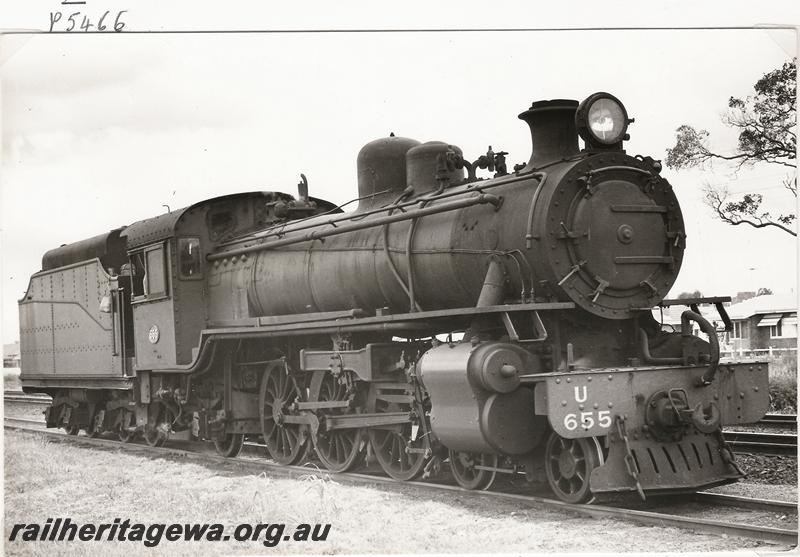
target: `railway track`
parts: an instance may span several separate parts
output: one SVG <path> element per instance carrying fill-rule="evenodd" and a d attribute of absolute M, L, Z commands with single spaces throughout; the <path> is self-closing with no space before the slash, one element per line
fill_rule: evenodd
<path fill-rule="evenodd" d="M 649 506 L 645 508 L 603 505 L 576 505 L 545 497 L 498 491 L 469 491 L 458 486 L 426 481 L 398 482 L 388 477 L 359 473 L 332 473 L 309 466 L 279 466 L 259 458 L 243 456 L 231 459 L 203 451 L 207 444 L 199 443 L 182 443 L 183 447 L 157 447 L 136 443 L 122 443 L 112 440 L 82 436 L 69 436 L 61 432 L 42 428 L 42 423 L 35 420 L 12 418 L 5 418 L 4 428 L 12 430 L 42 434 L 55 441 L 94 447 L 108 448 L 146 455 L 177 456 L 203 463 L 234 466 L 244 471 L 257 474 L 267 471 L 278 476 L 296 478 L 321 473 L 341 483 L 356 484 L 378 484 L 390 489 L 408 486 L 428 492 L 448 492 L 489 501 L 504 501 L 537 508 L 544 508 L 599 518 L 613 518 L 662 527 L 673 527 L 704 533 L 713 533 L 748 538 L 776 544 L 796 545 L 798 531 L 694 516 L 683 508 L 688 501 L 706 507 L 735 507 L 788 516 L 797 513 L 797 504 L 788 502 L 764 500 L 705 493 L 698 493 L 689 498 L 683 498 L 677 506 L 667 498 L 658 499 L 656 510 Z"/>
<path fill-rule="evenodd" d="M 52 398 L 46 395 L 31 395 L 20 392 L 14 392 L 4 391 L 4 403 L 25 403 L 37 405 L 50 405 Z"/>
<path fill-rule="evenodd" d="M 18 390 L 4 390 L 4 398 L 6 402 L 25 402 L 44 403 L 49 404 L 51 400 L 50 396 L 43 394 L 28 394 Z M 797 414 L 792 414 L 768 413 L 758 423 L 759 425 L 772 426 L 781 426 L 789 428 L 797 426 Z"/>
<path fill-rule="evenodd" d="M 766 432 L 752 432 L 726 431 L 724 434 L 727 441 L 736 452 L 769 455 L 797 455 L 797 434 L 770 433 Z M 51 400 L 50 396 L 25 394 L 20 391 L 4 391 L 4 403 L 40 405 L 48 405 Z M 797 415 L 781 414 L 767 414 L 759 424 L 766 425 L 777 425 L 788 427 L 797 423 Z"/>
<path fill-rule="evenodd" d="M 725 431 L 724 436 L 726 440 L 734 450 L 735 452 L 774 455 L 797 455 L 797 434 L 789 434 L 757 432 Z"/>
<path fill-rule="evenodd" d="M 797 414 L 766 414 L 764 418 L 758 422 L 761 425 L 792 427 L 797 428 Z"/>

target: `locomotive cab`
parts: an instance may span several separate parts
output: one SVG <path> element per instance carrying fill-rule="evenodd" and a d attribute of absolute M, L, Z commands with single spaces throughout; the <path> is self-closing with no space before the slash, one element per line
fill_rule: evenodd
<path fill-rule="evenodd" d="M 196 355 L 201 332 L 210 322 L 231 317 L 248 317 L 250 313 L 246 291 L 236 288 L 239 273 L 234 267 L 239 258 L 210 265 L 206 260 L 206 255 L 233 238 L 285 220 L 299 205 L 290 194 L 268 192 L 252 192 L 215 198 L 130 225 L 123 232 L 130 260 L 128 268 L 133 287 L 132 300 L 136 354 L 136 368 L 140 370 L 163 369 L 191 363 Z M 334 209 L 331 203 L 311 198 L 303 206 L 313 211 Z M 233 299 L 220 302 L 221 297 L 213 295 L 219 287 L 235 291 Z"/>

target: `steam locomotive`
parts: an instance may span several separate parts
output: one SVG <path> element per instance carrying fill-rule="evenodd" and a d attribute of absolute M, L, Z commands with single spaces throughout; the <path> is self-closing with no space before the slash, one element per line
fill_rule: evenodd
<path fill-rule="evenodd" d="M 51 394 L 46 426 L 95 435 L 113 432 L 125 443 L 140 435 L 153 446 L 181 433 L 213 442 L 221 455 L 237 456 L 246 438 L 262 439 L 272 460 L 287 465 L 313 459 L 339 473 L 371 461 L 397 480 L 411 480 L 448 464 L 455 480 L 466 489 L 487 489 L 499 473 L 523 473 L 531 480 L 547 481 L 560 500 L 583 503 L 600 494 L 692 491 L 737 480 L 742 474 L 721 433 L 721 426 L 759 421 L 768 406 L 767 365 L 759 362 L 721 362 L 715 327 L 699 310 L 712 305 L 729 328 L 722 298 L 665 301 L 681 267 L 686 238 L 679 202 L 654 158 L 627 155 L 623 148 L 630 119 L 620 100 L 600 92 L 583 100 L 540 100 L 518 116 L 530 126 L 533 145 L 530 161 L 508 169 L 505 152 L 491 150 L 471 162 L 454 144 L 389 136 L 367 143 L 357 156 L 358 196 L 354 212 L 310 196 L 304 175 L 296 197 L 280 192 L 250 192 L 211 199 L 47 252 L 20 303 L 23 390 Z M 653 307 L 684 303 L 681 330 L 669 331 L 653 317 Z M 478 178 L 479 169 L 494 177 Z"/>

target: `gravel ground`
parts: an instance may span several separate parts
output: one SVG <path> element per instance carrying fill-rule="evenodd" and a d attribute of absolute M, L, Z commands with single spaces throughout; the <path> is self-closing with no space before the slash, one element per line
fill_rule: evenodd
<path fill-rule="evenodd" d="M 739 425 L 729 428 L 725 428 L 725 432 L 751 432 L 758 433 L 781 434 L 790 434 L 797 435 L 797 428 L 793 426 L 779 425 L 750 424 L 752 425 Z"/>
<path fill-rule="evenodd" d="M 46 406 L 37 404 L 21 403 L 11 402 L 13 403 L 8 403 L 4 402 L 4 416 L 25 419 L 41 421 L 44 426 L 44 413 Z"/>
<path fill-rule="evenodd" d="M 20 372 L 20 368 L 3 368 L 3 376 L 4 390 L 21 390 Z"/>
<path fill-rule="evenodd" d="M 708 491 L 725 494 L 764 499 L 794 502 L 798 502 L 798 494 L 796 485 L 779 484 L 775 485 L 769 485 L 761 483 L 753 483 L 747 480 L 744 480 L 736 483 L 709 489 Z"/>
<path fill-rule="evenodd" d="M 796 490 L 798 474 L 798 464 L 797 457 L 793 456 L 737 454 L 736 460 L 742 470 L 746 474 L 748 482 L 755 484 L 764 484 L 771 485 L 780 484 L 792 487 Z"/>

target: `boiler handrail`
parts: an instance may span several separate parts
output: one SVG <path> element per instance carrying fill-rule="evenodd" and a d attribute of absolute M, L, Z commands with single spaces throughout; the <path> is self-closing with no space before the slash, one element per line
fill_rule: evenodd
<path fill-rule="evenodd" d="M 334 236 L 393 223 L 460 209 L 480 204 L 492 204 L 497 208 L 501 203 L 501 197 L 491 194 L 482 193 L 462 199 L 438 204 L 418 209 L 336 227 L 325 230 L 315 230 L 298 236 L 267 242 L 263 242 L 229 251 L 214 253 L 207 256 L 207 260 L 212 261 L 250 253 Z"/>

